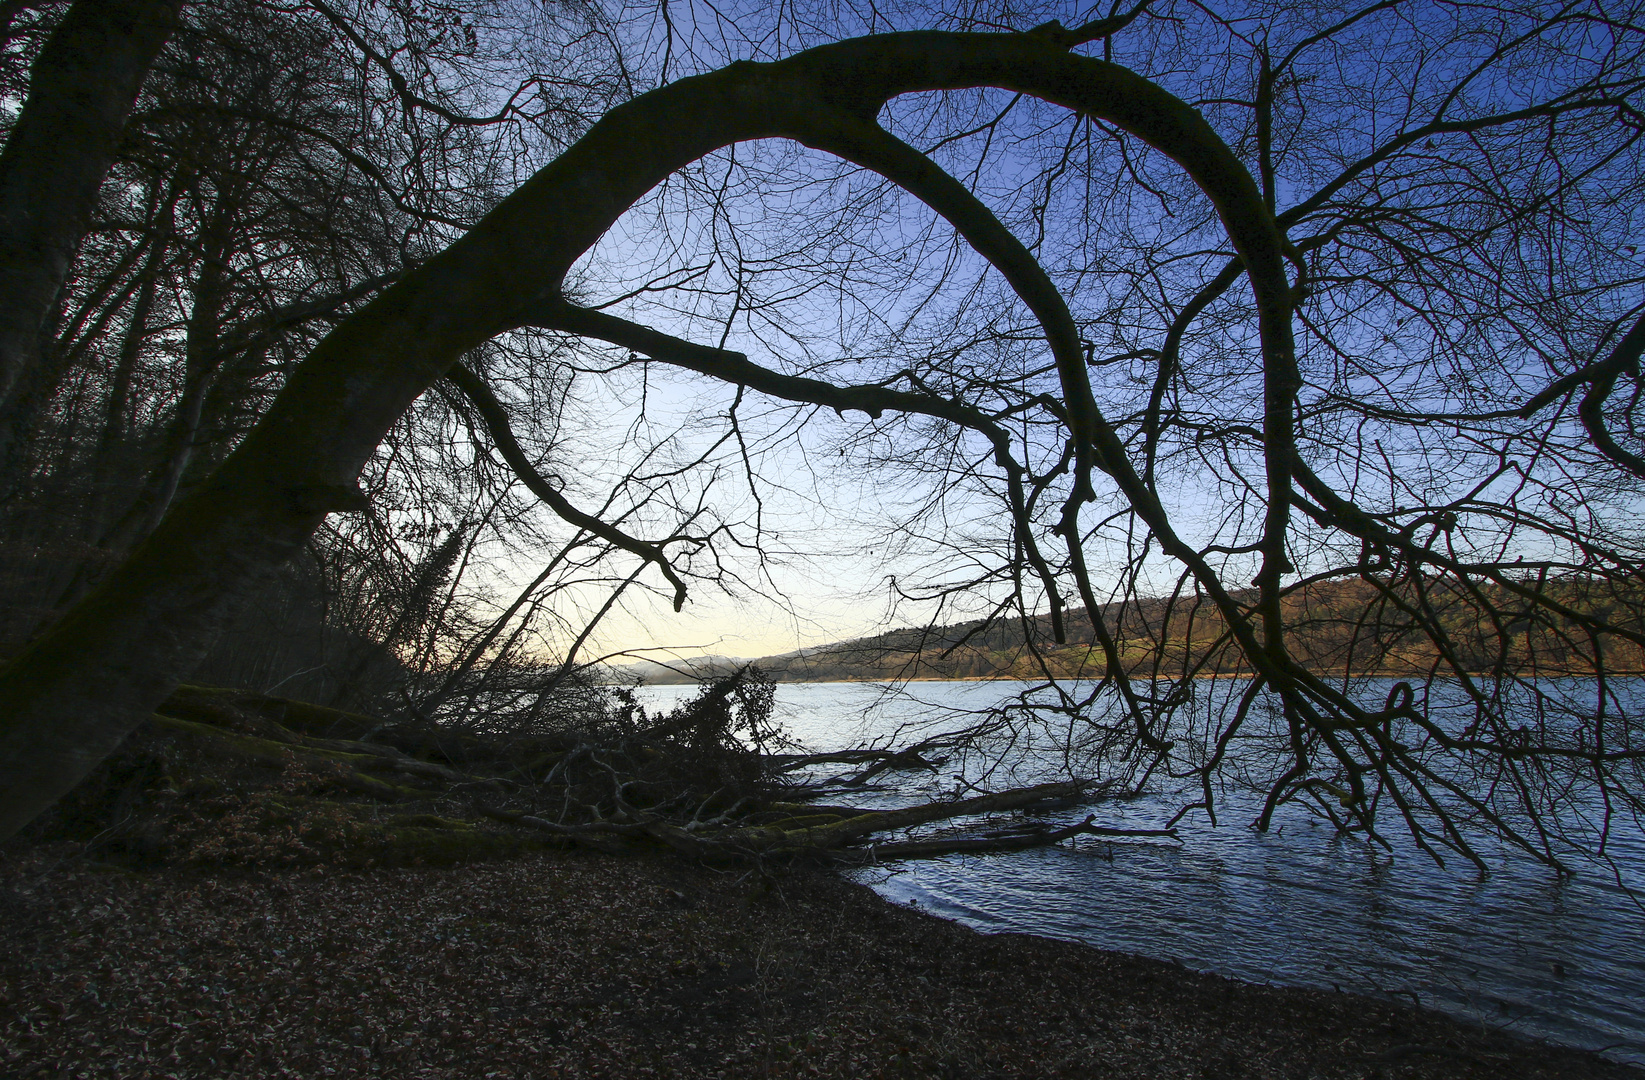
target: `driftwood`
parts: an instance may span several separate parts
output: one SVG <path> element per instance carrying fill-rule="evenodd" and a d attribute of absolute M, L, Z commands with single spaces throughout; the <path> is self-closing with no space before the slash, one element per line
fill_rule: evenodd
<path fill-rule="evenodd" d="M 861 788 L 871 780 L 888 771 L 907 770 L 923 770 L 935 772 L 946 762 L 946 758 L 928 758 L 924 756 L 934 748 L 934 744 L 926 742 L 900 750 L 872 749 L 858 749 L 806 755 L 783 755 L 777 758 L 777 768 L 786 773 L 823 764 L 847 764 L 867 767 L 854 774 L 834 778 L 820 786 L 835 785 L 842 789 Z"/>
<path fill-rule="evenodd" d="M 826 854 L 852 861 L 926 857 L 958 851 L 1005 851 L 1052 843 L 1077 835 L 1140 835 L 1176 837 L 1175 830 L 1108 830 L 1087 822 L 1061 829 L 1029 828 L 1005 837 L 950 838 L 860 846 L 867 837 L 935 822 L 1007 811 L 1031 810 L 1089 796 L 1091 785 L 1077 781 L 1038 785 L 963 799 L 935 801 L 895 810 L 867 810 L 843 807 L 807 807 L 782 803 L 787 814 L 775 823 L 759 825 L 722 825 L 709 830 L 694 830 L 653 815 L 567 825 L 528 815 L 511 814 L 477 801 L 476 808 L 488 816 L 569 840 L 599 839 L 604 847 L 613 839 L 650 837 L 682 853 L 735 859 Z"/>
<path fill-rule="evenodd" d="M 930 742 L 903 750 L 867 749 L 820 755 L 767 752 L 758 723 L 736 714 L 742 681 L 757 677 L 739 673 L 708 686 L 699 697 L 663 719 L 629 715 L 574 731 L 499 734 L 399 724 L 251 693 L 184 687 L 171 697 L 136 742 L 65 804 L 64 821 L 81 809 L 81 832 L 96 829 L 95 842 L 115 852 L 124 844 L 150 856 L 258 860 L 259 828 L 279 834 L 281 858 L 456 859 L 467 849 L 486 854 L 535 844 L 582 845 L 608 850 L 658 844 L 699 857 L 732 861 L 818 857 L 858 862 L 1020 849 L 1084 835 L 1176 835 L 1105 829 L 1092 820 L 1060 827 L 1028 819 L 979 833 L 975 826 L 943 836 L 908 834 L 933 825 L 1000 814 L 1066 809 L 1109 794 L 1087 781 L 1069 780 L 885 810 L 817 803 L 828 791 L 857 790 L 890 769 L 934 769 Z M 857 765 L 857 772 L 816 784 L 797 779 L 797 770 L 823 764 Z"/>

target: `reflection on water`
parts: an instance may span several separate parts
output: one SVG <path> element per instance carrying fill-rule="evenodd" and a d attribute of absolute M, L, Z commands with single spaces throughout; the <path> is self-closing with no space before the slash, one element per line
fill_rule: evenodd
<path fill-rule="evenodd" d="M 1256 815 L 1255 803 L 1228 802 L 1216 829 L 1197 814 L 1182 822 L 1182 845 L 1094 842 L 987 857 L 951 857 L 866 870 L 858 876 L 886 896 L 986 931 L 1030 932 L 1153 957 L 1253 981 L 1331 987 L 1410 1000 L 1451 1014 L 1570 1045 L 1606 1049 L 1610 1057 L 1645 1063 L 1645 909 L 1599 869 L 1564 882 L 1524 860 L 1505 859 L 1483 880 L 1464 866 L 1442 869 L 1408 844 L 1388 854 L 1319 826 L 1299 810 L 1278 814 L 1268 835 L 1243 827 Z M 934 719 L 932 707 L 981 708 L 1016 687 L 997 683 L 923 683 L 914 688 L 916 698 L 882 697 L 874 684 L 782 684 L 777 689 L 779 717 L 794 736 L 811 748 L 824 750 Z M 1157 828 L 1181 803 L 1173 796 L 1155 794 L 1097 807 L 1100 824 Z M 1637 831 L 1616 838 L 1611 852 L 1629 881 L 1645 876 L 1645 844 Z M 937 776 L 879 798 L 929 797 L 953 781 Z M 690 691 L 656 686 L 643 690 L 643 699 L 665 706 Z"/>

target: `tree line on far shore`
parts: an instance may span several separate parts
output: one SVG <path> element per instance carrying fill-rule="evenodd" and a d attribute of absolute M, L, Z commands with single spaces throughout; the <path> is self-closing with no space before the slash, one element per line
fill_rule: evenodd
<path fill-rule="evenodd" d="M 1631 640 L 1598 645 L 1575 618 L 1551 617 L 1532 603 L 1498 595 L 1487 604 L 1466 593 L 1390 594 L 1363 582 L 1315 582 L 1286 592 L 1282 609 L 1297 660 L 1319 675 L 1355 678 L 1423 679 L 1453 658 L 1464 672 L 1482 678 L 1510 675 L 1531 678 L 1645 674 L 1645 649 Z M 882 681 L 932 679 L 1101 680 L 1107 663 L 1084 608 L 1065 613 L 1065 644 L 1055 642 L 1048 616 L 906 628 L 753 660 L 758 669 L 775 682 Z M 1107 604 L 1101 618 L 1111 628 L 1127 671 L 1134 678 L 1167 680 L 1252 675 L 1252 668 L 1232 642 L 1220 613 L 1201 599 L 1142 597 Z M 1607 618 L 1638 605 L 1637 585 L 1603 578 L 1564 578 L 1527 582 L 1574 610 Z M 722 656 L 613 667 L 613 681 L 636 678 L 647 684 L 687 683 L 728 674 L 747 662 Z M 1420 632 L 1405 615 L 1410 605 L 1426 602 L 1439 635 Z M 1254 604 L 1256 592 L 1247 590 L 1240 601 Z"/>

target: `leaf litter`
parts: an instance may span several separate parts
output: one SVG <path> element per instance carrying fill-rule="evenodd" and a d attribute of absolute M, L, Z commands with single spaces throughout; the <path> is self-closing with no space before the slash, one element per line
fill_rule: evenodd
<path fill-rule="evenodd" d="M 1551 1047 L 1392 1003 L 1330 992 L 1249 985 L 1152 961 L 1024 935 L 989 936 L 886 902 L 866 888 L 810 866 L 724 871 L 664 852 L 633 855 L 550 851 L 457 866 L 269 868 L 170 866 L 139 872 L 92 864 L 73 843 L 14 843 L 0 850 L 0 1075 L 8 1078 L 359 1077 L 434 1078 L 763 1077 L 1103 1077 L 1238 1080 L 1245 1078 L 1634 1078 L 1645 1073 L 1577 1050 Z"/>

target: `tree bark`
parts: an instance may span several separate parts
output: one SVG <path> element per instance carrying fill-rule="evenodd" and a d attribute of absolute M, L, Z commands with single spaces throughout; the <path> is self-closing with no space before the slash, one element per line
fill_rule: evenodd
<path fill-rule="evenodd" d="M 192 669 L 237 598 L 299 549 L 327 512 L 359 505 L 356 477 L 390 425 L 465 352 L 554 305 L 567 270 L 633 202 L 675 170 L 724 145 L 783 136 L 829 150 L 820 110 L 870 121 L 889 98 L 903 93 L 990 85 L 1030 94 L 1115 122 L 1178 161 L 1209 194 L 1248 269 L 1269 332 L 1289 306 L 1279 233 L 1250 175 L 1194 109 L 1136 74 L 1113 64 L 1073 54 L 1055 33 L 997 35 L 920 32 L 875 36 L 824 46 L 769 65 L 743 62 L 654 91 L 611 111 L 586 136 L 495 208 L 471 232 L 338 326 L 296 371 L 263 420 L 213 476 L 176 503 L 159 527 L 109 579 L 0 673 L 0 838 L 11 835 L 88 772 Z"/>
<path fill-rule="evenodd" d="M 132 404 L 130 398 L 138 361 L 151 328 L 149 322 L 158 281 L 160 265 L 165 255 L 163 247 L 157 245 L 142 273 L 142 279 L 131 308 L 110 384 L 103 426 L 94 456 L 96 471 L 93 487 L 92 505 L 86 517 L 96 534 L 89 539 L 96 541 L 104 529 L 104 515 L 114 484 L 116 451 L 127 440 Z"/>
<path fill-rule="evenodd" d="M 201 259 L 193 286 L 184 344 L 184 380 L 160 463 L 145 492 L 147 502 L 136 509 L 135 537 L 140 538 L 155 528 L 176 497 L 199 442 L 202 414 L 210 385 L 223 359 L 219 346 L 225 305 L 229 295 L 229 262 L 234 213 L 227 196 L 220 196 L 200 239 Z"/>
<path fill-rule="evenodd" d="M 15 474 L 16 459 L 36 415 L 62 374 L 45 360 L 51 354 L 44 346 L 52 313 L 126 126 L 135 98 L 159 51 L 177 26 L 181 0 L 76 0 L 33 63 L 27 95 L 18 121 L 0 156 L 0 467 L 9 481 Z"/>

